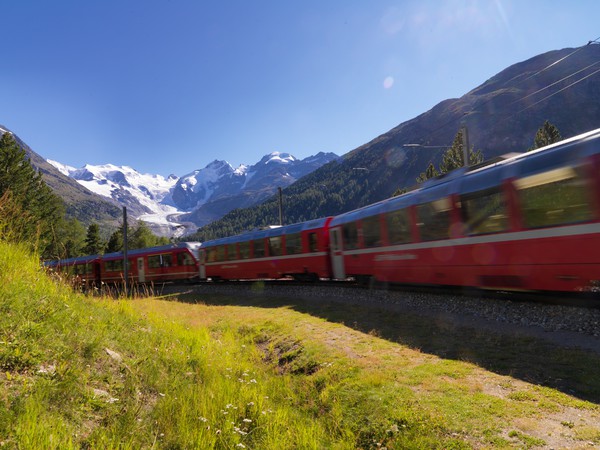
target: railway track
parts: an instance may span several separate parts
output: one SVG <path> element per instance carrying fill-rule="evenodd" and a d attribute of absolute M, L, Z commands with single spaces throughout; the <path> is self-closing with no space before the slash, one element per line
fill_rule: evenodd
<path fill-rule="evenodd" d="M 581 297 L 572 299 L 562 296 L 537 295 L 518 293 L 470 291 L 466 292 L 444 290 L 439 288 L 392 287 L 388 289 L 361 287 L 353 283 L 323 281 L 311 284 L 301 283 L 291 280 L 263 280 L 258 282 L 235 282 L 203 283 L 192 285 L 165 285 L 157 293 L 177 295 L 185 301 L 204 301 L 220 297 L 232 298 L 243 302 L 248 298 L 263 298 L 278 301 L 283 305 L 292 302 L 317 302 L 342 308 L 347 305 L 388 310 L 395 313 L 414 314 L 438 321 L 443 320 L 450 326 L 462 326 L 480 329 L 487 332 L 518 334 L 548 340 L 563 347 L 575 347 L 600 353 L 600 309 L 597 302 L 593 304 L 583 302 Z"/>

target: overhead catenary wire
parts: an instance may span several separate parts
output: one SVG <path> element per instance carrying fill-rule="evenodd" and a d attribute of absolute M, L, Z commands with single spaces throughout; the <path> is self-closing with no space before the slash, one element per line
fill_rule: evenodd
<path fill-rule="evenodd" d="M 515 86 L 516 87 L 529 80 L 565 61 L 572 56 L 590 45 L 598 43 L 600 37 L 589 41 L 568 54 L 554 61 L 543 68 L 537 71 L 533 74 L 519 81 Z M 600 69 L 575 81 L 567 86 L 520 110 L 516 113 L 510 113 L 499 121 L 501 122 L 507 120 L 524 111 L 554 96 L 594 75 L 600 71 Z M 599 63 L 599 60 L 583 69 L 579 69 L 563 78 L 539 89 L 535 92 L 531 93 L 512 102 L 511 104 L 519 103 L 532 96 L 550 88 L 561 82 L 587 70 Z M 456 123 L 457 118 L 451 118 L 428 133 L 423 141 L 428 142 L 442 130 L 451 124 Z M 481 103 L 473 110 L 465 112 L 462 117 L 464 117 L 479 111 L 486 105 L 494 100 L 497 96 L 494 96 Z M 506 86 L 524 74 L 522 72 L 503 83 L 502 86 Z"/>
<path fill-rule="evenodd" d="M 578 79 L 578 80 L 551 94 L 526 107 L 521 110 L 517 112 L 517 114 L 522 112 L 540 103 L 565 90 L 594 75 L 599 72 L 600 72 L 600 69 L 598 69 L 593 72 L 582 78 Z"/>

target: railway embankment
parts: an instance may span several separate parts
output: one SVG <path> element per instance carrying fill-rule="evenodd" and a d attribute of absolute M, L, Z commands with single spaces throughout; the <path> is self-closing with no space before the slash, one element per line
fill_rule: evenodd
<path fill-rule="evenodd" d="M 526 301 L 515 294 L 503 297 L 484 295 L 458 295 L 454 293 L 434 293 L 416 290 L 367 289 L 342 285 L 338 287 L 330 285 L 298 285 L 294 283 L 258 283 L 208 283 L 182 289 L 199 295 L 208 294 L 230 295 L 238 297 L 266 297 L 303 300 L 317 304 L 336 303 L 340 309 L 349 304 L 386 311 L 392 314 L 410 314 L 439 323 L 443 323 L 450 327 L 467 327 L 487 332 L 538 339 L 549 342 L 559 347 L 584 349 L 600 354 L 600 299 L 590 305 L 570 305 L 567 301 L 557 304 L 555 297 L 546 302 L 543 296 L 536 297 L 536 301 Z M 167 286 L 161 290 L 166 293 L 182 291 L 180 286 Z M 580 304 L 582 299 L 575 299 Z M 375 329 L 378 324 L 372 324 Z"/>

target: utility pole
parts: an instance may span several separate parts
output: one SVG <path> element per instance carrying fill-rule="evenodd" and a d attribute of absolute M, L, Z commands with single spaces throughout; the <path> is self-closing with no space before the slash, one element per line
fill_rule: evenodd
<path fill-rule="evenodd" d="M 128 282 L 128 254 L 127 225 L 127 211 L 126 207 L 123 207 L 123 265 L 124 281 L 124 285 L 125 295 L 127 296 L 129 295 Z"/>
<path fill-rule="evenodd" d="M 279 222 L 280 226 L 283 226 L 283 209 L 282 192 L 282 188 L 280 187 L 278 187 L 279 205 Z"/>
<path fill-rule="evenodd" d="M 469 143 L 467 126 L 463 125 L 461 129 L 462 134 L 463 158 L 463 166 L 468 168 L 469 164 Z"/>

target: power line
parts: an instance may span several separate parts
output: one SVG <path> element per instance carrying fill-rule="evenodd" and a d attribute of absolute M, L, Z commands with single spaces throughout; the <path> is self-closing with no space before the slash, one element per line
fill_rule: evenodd
<path fill-rule="evenodd" d="M 563 91 L 594 75 L 599 72 L 600 72 L 600 69 L 597 69 L 597 70 L 586 76 L 578 80 L 551 94 L 528 106 L 517 112 L 517 114 L 518 114 L 530 108 Z"/>
<path fill-rule="evenodd" d="M 588 46 L 600 42 L 600 36 L 579 47 L 577 49 L 555 61 L 526 78 L 519 81 L 514 87 L 517 87 L 526 81 L 554 67 Z M 600 68 L 592 73 L 547 96 L 531 105 L 515 113 L 511 113 L 501 121 L 509 120 L 507 119 L 526 110 L 538 104 L 592 76 L 600 72 Z M 582 69 L 578 70 L 569 75 L 519 99 L 512 102 L 511 105 L 522 101 L 549 88 L 598 64 L 600 60 Z M 427 137 L 430 139 L 449 125 L 456 122 L 457 118 L 452 118 L 435 129 L 428 133 Z M 464 113 L 463 117 L 481 110 L 486 105 L 494 100 L 497 96 L 493 96 L 484 102 L 478 105 L 476 109 Z M 501 85 L 505 86 L 524 74 L 520 73 Z"/>
<path fill-rule="evenodd" d="M 518 100 L 515 100 L 511 105 L 524 100 L 545 90 L 561 82 L 590 68 L 600 63 L 600 61 L 596 61 L 596 62 L 591 64 L 586 67 L 566 76 L 561 79 L 542 88 Z"/>

